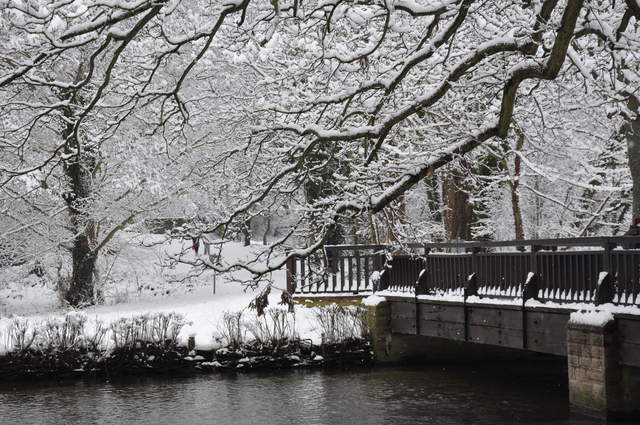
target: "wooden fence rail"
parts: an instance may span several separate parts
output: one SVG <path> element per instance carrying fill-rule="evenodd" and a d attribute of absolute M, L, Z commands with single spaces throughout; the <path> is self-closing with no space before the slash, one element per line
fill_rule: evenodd
<path fill-rule="evenodd" d="M 610 302 L 629 305 L 640 304 L 640 249 L 629 249 L 640 246 L 640 237 L 597 237 L 589 238 L 555 239 L 517 241 L 410 244 L 394 254 L 394 247 L 379 245 L 346 245 L 326 246 L 323 252 L 311 257 L 291 259 L 287 265 L 287 278 L 288 290 L 293 293 L 359 293 L 386 290 L 419 294 L 443 294 L 447 293 L 512 298 L 537 298 L 544 301 L 597 303 Z"/>

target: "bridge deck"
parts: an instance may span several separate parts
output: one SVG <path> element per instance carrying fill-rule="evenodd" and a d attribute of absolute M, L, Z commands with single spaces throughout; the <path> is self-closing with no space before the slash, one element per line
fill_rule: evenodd
<path fill-rule="evenodd" d="M 390 327 L 392 332 L 402 334 L 411 334 L 506 347 L 567 356 L 567 326 L 571 313 L 578 309 L 567 306 L 520 305 L 504 303 L 492 303 L 488 300 L 475 302 L 431 299 L 401 296 L 385 296 L 390 305 L 391 315 Z M 613 313 L 618 329 L 618 342 L 620 346 L 620 363 L 624 365 L 640 367 L 640 315 L 624 313 L 624 308 L 620 308 L 618 313 Z"/>

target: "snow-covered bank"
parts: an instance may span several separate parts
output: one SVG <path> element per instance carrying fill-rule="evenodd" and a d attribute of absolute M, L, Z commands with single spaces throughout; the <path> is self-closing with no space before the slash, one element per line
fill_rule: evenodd
<path fill-rule="evenodd" d="M 243 311 L 243 320 L 252 321 L 257 313 L 247 307 L 263 288 L 252 290 L 231 279 L 247 279 L 246 271 L 232 276 L 215 275 L 215 294 L 214 289 L 214 273 L 210 270 L 194 275 L 190 264 L 168 264 L 168 256 L 181 256 L 186 260 L 194 259 L 197 254 L 190 249 L 191 241 L 171 240 L 156 235 L 124 234 L 121 240 L 122 247 L 117 254 L 105 259 L 103 280 L 101 284 L 105 294 L 105 304 L 80 310 L 88 316 L 87 327 L 95 326 L 96 321 L 107 325 L 119 319 L 138 315 L 175 312 L 183 316 L 187 322 L 178 338 L 179 343 L 186 344 L 190 335 L 195 335 L 197 347 L 205 349 L 215 346 L 221 320 L 225 313 Z M 0 269 L 2 303 L 0 305 L 0 350 L 7 350 L 6 331 L 13 317 L 22 316 L 35 325 L 51 318 L 61 318 L 69 310 L 60 306 L 53 284 L 44 282 L 45 278 L 39 279 L 38 285 L 31 285 L 37 277 L 17 268 Z M 296 304 L 294 315 L 297 331 L 301 337 L 310 339 L 316 343 L 320 341 L 320 334 L 313 322 L 313 310 Z M 253 248 L 232 242 L 226 244 L 221 258 L 223 262 L 232 262 L 248 256 Z M 284 271 L 276 271 L 271 276 L 273 288 L 269 296 L 269 307 L 277 307 L 280 300 L 280 290 L 286 286 Z"/>
<path fill-rule="evenodd" d="M 189 336 L 194 335 L 197 347 L 203 349 L 210 349 L 217 345 L 215 339 L 219 332 L 220 323 L 225 312 L 243 312 L 243 319 L 249 321 L 256 317 L 256 311 L 248 308 L 250 302 L 257 295 L 254 291 L 241 292 L 237 294 L 212 294 L 209 289 L 201 289 L 188 294 L 155 300 L 146 300 L 133 303 L 125 303 L 108 306 L 97 306 L 81 310 L 88 316 L 87 328 L 91 329 L 97 321 L 108 325 L 122 318 L 127 318 L 142 314 L 169 313 L 173 312 L 182 315 L 187 322 L 178 338 L 179 343 L 186 344 Z M 295 305 L 295 320 L 297 331 L 302 337 L 310 339 L 316 343 L 320 342 L 320 335 L 313 322 L 313 309 Z M 66 312 L 60 311 L 53 313 L 25 316 L 34 325 L 41 323 L 51 318 L 62 318 Z M 3 317 L 0 321 L 0 336 L 5 336 L 7 329 L 13 318 Z M 280 294 L 274 293 L 269 296 L 270 306 L 277 307 L 280 298 Z M 7 347 L 6 337 L 0 337 L 0 351 L 5 351 Z"/>
<path fill-rule="evenodd" d="M 123 318 L 106 326 L 94 324 L 93 330 L 87 327 L 87 316 L 81 312 L 69 312 L 62 318 L 48 318 L 46 322 L 36 325 L 23 318 L 17 318 L 12 321 L 7 339 L 11 341 L 11 350 L 0 354 L 0 381 L 96 376 L 108 377 L 122 374 L 197 373 L 269 369 L 368 366 L 374 360 L 362 309 L 351 306 L 346 308 L 334 304 L 317 308 L 316 319 L 324 337 L 318 345 L 298 335 L 295 325 L 295 315 L 283 309 L 269 309 L 262 317 L 249 321 L 243 320 L 242 313 L 224 314 L 221 325 L 221 346 L 215 350 L 195 346 L 191 336 L 186 344 L 180 344 L 178 337 L 185 324 L 184 316 L 174 313 L 147 313 L 129 318 Z"/>

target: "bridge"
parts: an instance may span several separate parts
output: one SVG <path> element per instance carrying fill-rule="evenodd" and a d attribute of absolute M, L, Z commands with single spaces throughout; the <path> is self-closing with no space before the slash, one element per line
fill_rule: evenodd
<path fill-rule="evenodd" d="M 444 341 L 463 346 L 465 350 L 476 347 L 481 354 L 489 346 L 567 356 L 570 399 L 573 408 L 588 415 L 613 418 L 640 414 L 640 248 L 640 237 L 595 237 L 585 238 L 514 241 L 411 244 L 402 248 L 379 245 L 349 245 L 327 246 L 322 254 L 310 258 L 290 260 L 287 266 L 287 287 L 297 297 L 320 297 L 327 298 L 374 294 L 368 313 L 376 355 L 380 361 L 398 361 L 411 356 L 432 355 L 441 349 L 443 358 L 448 352 Z"/>

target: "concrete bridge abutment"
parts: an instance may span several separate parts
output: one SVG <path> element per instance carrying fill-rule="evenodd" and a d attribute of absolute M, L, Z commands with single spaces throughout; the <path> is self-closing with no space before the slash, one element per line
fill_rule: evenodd
<path fill-rule="evenodd" d="M 391 305 L 387 300 L 375 305 L 366 307 L 366 321 L 371 333 L 372 347 L 377 362 L 381 364 L 393 364 L 409 362 L 458 363 L 476 361 L 487 361 L 518 360 L 533 354 L 518 350 L 482 344 L 472 344 L 465 342 L 421 335 L 399 333 L 393 332 L 391 324 L 392 319 Z M 473 349 L 469 349 L 469 345 L 473 345 Z"/>
<path fill-rule="evenodd" d="M 568 323 L 567 334 L 567 353 L 569 385 L 569 395 L 572 411 L 583 415 L 608 419 L 623 419 L 636 416 L 640 413 L 640 368 L 622 364 L 622 352 L 623 348 L 616 320 L 610 320 L 603 323 L 595 324 Z"/>

